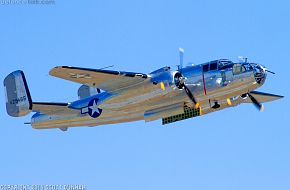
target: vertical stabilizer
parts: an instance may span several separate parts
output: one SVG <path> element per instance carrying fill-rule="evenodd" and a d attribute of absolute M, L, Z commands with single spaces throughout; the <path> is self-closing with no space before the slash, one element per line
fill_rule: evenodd
<path fill-rule="evenodd" d="M 12 116 L 13 117 L 17 117 L 24 116 L 30 113 L 32 109 L 32 101 L 31 97 L 25 77 L 24 72 L 19 70 L 13 72 L 7 76 L 4 80 L 4 89 L 6 97 L 6 108 L 8 115 Z"/>

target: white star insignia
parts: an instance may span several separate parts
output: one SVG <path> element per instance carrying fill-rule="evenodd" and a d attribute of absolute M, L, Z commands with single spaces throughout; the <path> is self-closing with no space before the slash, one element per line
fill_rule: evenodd
<path fill-rule="evenodd" d="M 97 112 L 99 115 L 100 113 L 99 112 L 99 108 L 97 106 L 96 101 L 94 101 L 93 105 L 88 108 L 92 110 L 92 115 L 93 115 Z"/>

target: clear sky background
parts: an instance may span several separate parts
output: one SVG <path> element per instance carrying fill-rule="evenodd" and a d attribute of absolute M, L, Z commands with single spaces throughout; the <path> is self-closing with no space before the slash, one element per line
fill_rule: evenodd
<path fill-rule="evenodd" d="M 255 1 L 251 0 L 235 1 L 222 0 L 218 1 L 197 0 L 187 1 L 156 1 L 152 0 L 136 1 L 71 1 L 56 0 L 55 5 L 0 5 L 0 80 L 13 71 L 19 69 L 24 70 L 34 101 L 53 101 L 68 102 L 76 99 L 79 85 L 48 76 L 48 71 L 56 65 L 67 65 L 94 68 L 100 68 L 110 65 L 115 65 L 114 70 L 134 71 L 146 73 L 167 65 L 175 67 L 178 63 L 178 47 L 185 48 L 185 62 L 201 63 L 220 58 L 229 58 L 236 62 L 239 55 L 247 56 L 250 61 L 262 63 L 277 74 L 268 76 L 266 83 L 259 91 L 286 95 L 284 99 L 266 104 L 264 113 L 258 112 L 253 105 L 248 104 L 165 126 L 159 120 L 147 124 L 143 121 L 90 128 L 74 128 L 64 133 L 57 129 L 49 130 L 36 130 L 22 123 L 30 121 L 30 116 L 19 118 L 8 117 L 5 108 L 4 92 L 0 93 L 1 126 L 0 139 L 0 184 L 84 184 L 90 189 L 136 190 L 161 189 L 242 190 L 246 189 L 281 190 L 290 190 L 290 131 L 289 118 L 290 24 L 290 1 Z"/>

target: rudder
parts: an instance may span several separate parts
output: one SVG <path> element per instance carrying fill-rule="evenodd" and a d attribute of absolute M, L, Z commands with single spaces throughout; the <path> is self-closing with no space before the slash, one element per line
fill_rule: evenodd
<path fill-rule="evenodd" d="M 6 97 L 6 108 L 8 115 L 12 116 L 13 117 L 19 117 L 24 116 L 30 113 L 32 109 L 32 100 L 28 87 L 25 76 L 23 72 L 23 71 L 18 70 L 11 73 L 4 79 L 4 89 Z"/>

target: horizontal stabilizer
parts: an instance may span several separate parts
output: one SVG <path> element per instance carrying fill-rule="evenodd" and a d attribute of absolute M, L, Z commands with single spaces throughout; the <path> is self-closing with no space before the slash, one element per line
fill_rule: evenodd
<path fill-rule="evenodd" d="M 59 115 L 73 114 L 77 114 L 81 112 L 78 110 L 68 108 L 69 103 L 57 103 L 39 102 L 33 102 L 32 110 L 35 112 L 38 112 L 43 114 L 52 115 L 56 114 Z"/>

